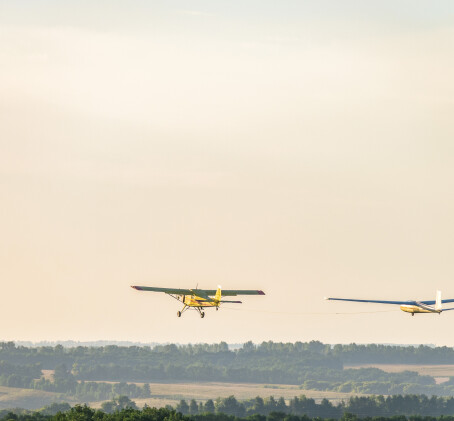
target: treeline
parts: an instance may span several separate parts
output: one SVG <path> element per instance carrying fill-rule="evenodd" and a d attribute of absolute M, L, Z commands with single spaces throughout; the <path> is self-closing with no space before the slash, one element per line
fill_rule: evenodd
<path fill-rule="evenodd" d="M 120 347 L 116 346 L 63 348 L 62 346 L 32 348 L 17 346 L 13 343 L 0 343 L 0 359 L 15 364 L 41 364 L 42 369 L 54 369 L 57 365 L 64 364 L 69 367 L 77 380 L 90 381 L 117 381 L 140 382 L 163 381 L 216 381 L 301 384 L 306 378 L 302 375 L 305 371 L 316 368 L 342 370 L 342 362 L 332 355 L 321 353 L 319 343 L 276 344 L 269 342 L 256 346 L 249 341 L 242 348 L 232 351 L 225 342 L 212 345 L 205 344 L 180 346 L 168 345 L 157 346 L 152 349 L 148 347 Z"/>
<path fill-rule="evenodd" d="M 143 387 L 135 384 L 130 384 L 122 382 L 113 384 L 102 382 L 84 382 L 76 383 L 68 387 L 64 387 L 60 384 L 55 385 L 47 380 L 41 380 L 34 383 L 32 388 L 42 390 L 54 392 L 63 393 L 67 396 L 83 401 L 95 401 L 111 399 L 120 395 L 124 395 L 133 398 L 147 398 L 151 396 L 149 384 L 145 384 Z"/>
<path fill-rule="evenodd" d="M 352 397 L 335 405 L 324 398 L 319 404 L 313 399 L 303 396 L 291 398 L 287 404 L 283 397 L 278 399 L 257 397 L 249 400 L 239 401 L 233 396 L 198 403 L 194 400 L 187 402 L 183 399 L 173 409 L 185 415 L 198 415 L 210 413 L 231 415 L 240 418 L 257 415 L 266 415 L 277 413 L 295 415 L 305 415 L 311 417 L 339 419 L 347 412 L 362 417 L 372 417 L 376 416 L 387 417 L 402 415 L 414 415 L 431 416 L 454 415 L 454 398 L 430 397 L 423 395 L 397 395 L 385 397 L 381 395 L 368 397 Z"/>
<path fill-rule="evenodd" d="M 319 378 L 317 373 L 341 373 L 342 369 L 337 370 L 308 365 L 277 362 L 267 364 L 264 360 L 260 367 L 252 367 L 247 365 L 236 367 L 217 366 L 209 363 L 198 362 L 186 365 L 178 365 L 170 361 L 165 364 L 161 364 L 157 367 L 145 365 L 132 366 L 121 366 L 114 364 L 102 364 L 90 366 L 77 366 L 76 373 L 77 379 L 92 380 L 148 382 L 171 381 L 191 381 L 198 382 L 207 381 L 230 382 L 240 383 L 244 382 L 286 384 L 299 385 L 309 379 Z M 355 370 L 351 370 L 353 376 Z"/>
<path fill-rule="evenodd" d="M 363 418 L 368 417 L 382 417 L 387 418 L 401 416 L 413 416 L 434 417 L 447 416 L 454 417 L 454 398 L 428 397 L 424 395 L 397 395 L 384 397 L 383 395 L 364 397 L 352 397 L 346 401 L 342 401 L 335 404 L 324 398 L 319 404 L 313 399 L 302 396 L 292 398 L 287 402 L 283 397 L 276 399 L 272 397 L 266 398 L 257 397 L 252 399 L 239 401 L 233 396 L 198 402 L 193 399 L 189 401 L 182 400 L 174 407 L 167 405 L 166 410 L 177 412 L 200 421 L 209 420 L 208 415 L 229 416 L 242 419 L 246 418 L 253 419 L 257 416 L 276 416 L 280 414 L 279 419 L 289 416 L 303 416 L 316 419 L 340 419 L 348 414 Z M 104 413 L 114 413 L 127 408 L 138 409 L 134 401 L 126 396 L 118 396 L 109 401 L 104 402 L 101 407 Z M 45 407 L 38 411 L 20 410 L 13 411 L 18 415 L 34 415 L 38 413 L 42 415 L 54 415 L 58 412 L 67 412 L 72 408 L 66 403 L 55 403 Z M 3 410 L 0 413 L 0 419 L 11 411 Z M 222 417 L 217 420 L 222 421 Z"/>
<path fill-rule="evenodd" d="M 12 342 L 0 342 L 0 360 L 16 364 L 29 364 L 40 363 L 43 369 L 52 369 L 58 364 L 64 364 L 70 367 L 75 363 L 79 366 L 93 366 L 103 364 L 115 364 L 125 367 L 134 367 L 142 365 L 157 367 L 167 365 L 171 360 L 175 366 L 185 366 L 198 363 L 233 368 L 241 368 L 249 364 L 254 368 L 260 367 L 265 363 L 278 363 L 289 364 L 303 367 L 308 366 L 328 367 L 342 370 L 342 362 L 330 353 L 321 352 L 325 346 L 318 342 L 300 343 L 302 342 L 284 344 L 280 343 L 265 342 L 257 346 L 248 341 L 239 350 L 229 350 L 228 346 L 224 341 L 218 344 L 174 345 L 158 345 L 153 348 L 136 346 L 126 347 L 111 345 L 100 347 L 87 347 L 65 348 L 60 345 L 53 347 L 31 347 L 17 346 Z"/>
<path fill-rule="evenodd" d="M 230 350 L 225 341 L 218 344 L 158 345 L 152 348 L 148 346 L 123 346 L 111 345 L 95 347 L 79 346 L 65 349 L 62 345 L 33 347 L 17 346 L 12 342 L 0 342 L 0 360 L 23 365 L 40 363 L 44 369 L 52 369 L 58 364 L 65 364 L 70 367 L 75 363 L 84 365 L 115 364 L 122 366 L 152 365 L 156 367 L 167 364 L 171 355 L 174 365 L 185 365 L 204 362 L 217 366 L 243 366 L 246 361 L 258 360 L 254 367 L 259 366 L 263 359 L 271 362 L 282 359 L 287 363 L 291 362 L 299 364 L 340 369 L 345 364 L 377 363 L 398 364 L 454 364 L 454 348 L 448 347 L 379 345 L 375 344 L 363 345 L 352 344 L 346 345 L 334 345 L 324 344 L 318 341 L 287 343 L 277 343 L 270 341 L 256 345 L 248 341 L 240 349 Z"/>
<path fill-rule="evenodd" d="M 406 347 L 375 345 L 328 345 L 318 342 L 275 343 L 270 341 L 256 345 L 248 341 L 240 349 L 230 350 L 227 343 L 187 345 L 160 345 L 153 348 L 136 346 L 124 347 L 113 345 L 98 347 L 85 347 L 65 348 L 60 345 L 55 346 L 31 347 L 17 346 L 12 342 L 0 342 L 0 360 L 6 369 L 0 372 L 0 384 L 16 387 L 30 387 L 66 393 L 73 392 L 82 397 L 88 391 L 106 397 L 110 392 L 107 385 L 96 386 L 93 382 L 130 382 L 193 381 L 246 382 L 300 385 L 302 389 L 371 394 L 423 394 L 454 395 L 454 378 L 438 386 L 432 377 L 419 375 L 414 372 L 388 373 L 374 368 L 344 369 L 343 363 L 400 362 L 439 363 L 454 362 L 454 349 L 445 347 L 433 348 L 428 346 Z M 55 369 L 62 366 L 68 367 L 67 378 L 57 378 L 52 382 L 39 378 L 38 371 L 42 369 Z M 122 386 L 122 391 L 130 397 L 138 397 L 140 390 L 134 390 L 134 385 Z"/>
<path fill-rule="evenodd" d="M 117 396 L 122 395 L 132 398 L 146 398 L 151 396 L 150 386 L 147 383 L 141 386 L 124 382 L 117 383 L 91 382 L 78 381 L 68 368 L 63 363 L 56 366 L 52 380 L 42 377 L 42 372 L 39 364 L 27 366 L 14 365 L 0 361 L 0 385 L 10 387 L 35 389 L 60 393 L 70 397 L 88 401 L 112 399 Z"/>
<path fill-rule="evenodd" d="M 332 391 L 345 393 L 368 394 L 384 394 L 388 395 L 405 394 L 413 394 L 442 395 L 447 396 L 454 395 L 454 385 L 453 378 L 446 382 L 441 384 L 437 384 L 432 376 L 424 376 L 412 371 L 404 371 L 397 373 L 388 373 L 376 368 L 362 368 L 360 369 L 345 369 L 341 371 L 331 370 L 321 370 L 317 369 L 305 374 L 306 379 L 300 386 L 301 389 L 309 390 Z"/>
<path fill-rule="evenodd" d="M 124 378 L 136 382 L 177 380 L 196 381 L 218 381 L 272 383 L 300 383 L 300 389 L 310 390 L 331 391 L 364 394 L 399 394 L 412 393 L 419 394 L 454 395 L 454 385 L 452 380 L 437 386 L 433 377 L 419 375 L 414 372 L 388 373 L 375 368 L 340 370 L 307 367 L 289 375 L 277 367 L 258 370 L 244 369 L 217 369 L 211 366 L 195 365 L 189 367 L 169 365 L 162 372 L 146 366 L 134 367 L 104 366 L 95 366 L 90 371 L 91 375 L 85 375 L 76 370 L 71 371 L 61 364 L 56 367 L 52 381 L 43 377 L 37 379 L 32 377 L 40 375 L 39 370 L 29 374 L 0 374 L 0 385 L 12 387 L 30 388 L 62 393 L 84 399 L 89 397 L 105 399 L 121 394 L 136 398 L 149 396 L 148 384 L 142 387 L 123 381 Z M 10 373 L 17 367 L 17 372 L 24 372 L 21 366 L 9 365 Z M 114 384 L 104 383 L 112 380 Z M 87 378 L 95 381 L 82 380 Z"/>
<path fill-rule="evenodd" d="M 344 363 L 354 364 L 371 363 L 396 364 L 454 364 L 454 348 L 445 346 L 439 347 L 434 347 L 422 345 L 416 346 L 398 346 L 374 344 L 358 345 L 354 344 L 342 345 L 338 344 L 333 346 L 329 345 L 331 355 L 337 357 Z"/>
<path fill-rule="evenodd" d="M 141 410 L 130 407 L 115 411 L 111 413 L 100 410 L 95 410 L 87 406 L 78 405 L 63 412 L 59 412 L 54 415 L 49 415 L 44 412 L 24 413 L 17 414 L 12 412 L 0 411 L 0 421 L 310 421 L 333 420 L 333 418 L 324 418 L 305 415 L 298 415 L 288 414 L 281 412 L 272 412 L 267 415 L 256 414 L 242 417 L 239 417 L 234 415 L 207 413 L 195 415 L 184 415 L 176 411 L 169 408 L 162 408 L 158 409 L 146 407 Z M 454 416 L 442 415 L 437 417 L 433 416 L 411 415 L 385 416 L 376 415 L 372 416 L 359 416 L 346 411 L 339 419 L 345 421 L 454 421 Z"/>
<path fill-rule="evenodd" d="M 11 387 L 27 387 L 34 381 L 32 380 L 41 377 L 41 367 L 40 363 L 28 365 L 17 365 L 4 361 L 0 361 L 0 385 Z M 22 386 L 25 384 L 26 386 Z"/>

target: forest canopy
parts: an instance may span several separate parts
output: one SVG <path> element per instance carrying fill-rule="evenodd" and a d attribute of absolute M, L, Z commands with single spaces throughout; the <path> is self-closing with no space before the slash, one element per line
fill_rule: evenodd
<path fill-rule="evenodd" d="M 403 371 L 399 373 L 388 373 L 376 368 L 344 368 L 344 364 L 386 363 L 407 364 L 454 364 L 454 349 L 448 347 L 371 345 L 328 345 L 317 341 L 288 343 L 277 343 L 269 341 L 257 345 L 249 341 L 236 349 L 230 349 L 227 343 L 186 345 L 128 346 L 107 345 L 103 346 L 81 346 L 66 348 L 61 345 L 33 347 L 17 346 L 12 342 L 0 342 L 0 385 L 38 389 L 69 394 L 87 399 L 91 396 L 101 399 L 108 399 L 120 393 L 132 397 L 146 397 L 149 393 L 147 387 L 139 387 L 132 383 L 173 382 L 188 381 L 195 382 L 210 381 L 239 383 L 243 382 L 298 385 L 301 389 L 370 394 L 420 394 L 454 396 L 454 378 L 442 384 L 436 384 L 434 377 L 421 375 L 412 371 Z M 51 381 L 41 376 L 42 370 L 54 370 L 54 377 Z M 114 386 L 105 382 L 116 382 Z"/>

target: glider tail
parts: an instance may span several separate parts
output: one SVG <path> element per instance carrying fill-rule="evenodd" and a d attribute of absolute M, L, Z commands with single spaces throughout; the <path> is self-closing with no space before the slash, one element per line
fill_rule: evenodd
<path fill-rule="evenodd" d="M 435 310 L 440 311 L 442 311 L 442 306 L 441 291 L 438 290 L 436 293 L 435 308 Z"/>

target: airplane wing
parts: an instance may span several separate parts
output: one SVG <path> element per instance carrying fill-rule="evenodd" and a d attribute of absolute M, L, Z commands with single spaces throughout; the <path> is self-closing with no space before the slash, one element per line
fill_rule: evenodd
<path fill-rule="evenodd" d="M 261 290 L 222 290 L 222 296 L 228 296 L 247 295 L 265 295 L 265 293 Z M 202 290 L 205 294 L 210 295 L 214 295 L 216 294 L 216 290 Z"/>
<path fill-rule="evenodd" d="M 209 297 L 207 293 L 203 290 L 195 289 L 194 290 L 190 290 L 198 297 L 199 297 L 203 299 L 203 301 L 212 301 L 213 299 Z"/>
<path fill-rule="evenodd" d="M 185 289 L 165 288 L 156 287 L 136 286 L 130 286 L 133 288 L 140 291 L 162 292 L 167 293 L 165 294 L 184 295 L 192 295 L 193 291 L 189 289 Z"/>
<path fill-rule="evenodd" d="M 324 299 L 328 300 L 347 301 L 353 302 L 374 303 L 386 304 L 403 305 L 409 305 L 417 303 L 414 301 L 395 301 L 375 300 L 354 299 L 337 298 L 327 297 Z"/>
<path fill-rule="evenodd" d="M 135 286 L 130 286 L 133 288 L 140 291 L 163 292 L 167 294 L 182 295 L 195 295 L 206 299 L 210 299 L 209 295 L 210 296 L 214 296 L 216 294 L 216 290 L 190 289 L 186 289 L 164 288 L 157 287 Z M 222 290 L 222 296 L 250 295 L 265 295 L 264 291 L 258 290 Z"/>

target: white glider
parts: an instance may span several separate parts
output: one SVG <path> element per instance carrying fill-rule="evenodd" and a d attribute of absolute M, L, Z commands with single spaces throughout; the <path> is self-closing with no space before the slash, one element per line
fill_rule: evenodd
<path fill-rule="evenodd" d="M 339 298 L 325 297 L 325 300 L 347 301 L 354 302 L 372 303 L 385 304 L 390 304 L 399 305 L 401 310 L 412 314 L 413 317 L 415 313 L 436 313 L 440 314 L 444 311 L 454 310 L 454 308 L 443 309 L 443 303 L 453 303 L 454 299 L 450 299 L 444 300 L 441 299 L 441 291 L 436 291 L 436 299 L 432 301 L 414 301 L 416 300 L 398 301 L 375 300 L 355 299 Z"/>

